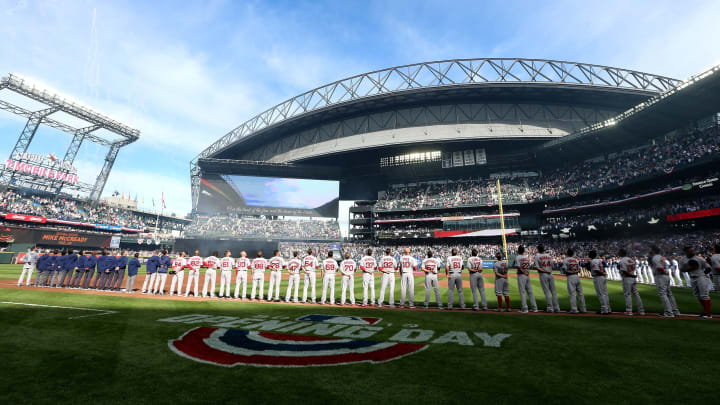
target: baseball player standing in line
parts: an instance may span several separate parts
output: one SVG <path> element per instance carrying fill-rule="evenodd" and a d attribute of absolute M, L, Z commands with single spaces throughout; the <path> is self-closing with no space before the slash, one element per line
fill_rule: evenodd
<path fill-rule="evenodd" d="M 208 287 L 210 287 L 210 298 L 215 298 L 216 277 L 216 273 L 219 266 L 220 261 L 217 256 L 218 256 L 218 252 L 214 251 L 211 256 L 207 257 L 205 260 L 205 264 L 206 270 L 204 280 L 203 290 L 202 295 L 203 298 L 207 297 Z"/>
<path fill-rule="evenodd" d="M 60 255 L 55 257 L 53 270 L 52 275 L 49 286 L 52 288 L 59 287 L 58 281 L 60 280 L 65 273 L 65 262 L 67 251 L 63 250 Z"/>
<path fill-rule="evenodd" d="M 636 265 L 635 261 L 627 256 L 627 251 L 624 249 L 620 249 L 618 253 L 620 257 L 618 264 L 618 269 L 622 277 L 623 289 L 623 293 L 625 298 L 626 308 L 625 315 L 633 315 L 633 306 L 632 301 L 634 296 L 636 302 L 638 311 L 640 315 L 645 315 L 644 308 L 641 298 L 637 289 L 636 272 Z"/>
<path fill-rule="evenodd" d="M 637 278 L 637 282 L 642 284 L 646 282 L 643 276 L 642 266 L 640 261 L 636 258 L 634 259 L 636 267 L 635 265 Z"/>
<path fill-rule="evenodd" d="M 611 312 L 607 287 L 607 275 L 603 261 L 597 257 L 597 253 L 594 249 L 589 252 L 590 264 L 590 269 L 593 280 L 594 287 L 598 298 L 600 302 L 600 309 L 597 313 L 605 315 L 611 314 Z"/>
<path fill-rule="evenodd" d="M 273 292 L 275 292 L 275 296 L 274 301 L 279 303 L 280 299 L 280 287 L 282 271 L 286 266 L 284 259 L 280 255 L 280 251 L 275 249 L 274 256 L 269 261 L 269 266 L 271 270 L 269 284 L 267 300 L 270 301 L 272 300 Z"/>
<path fill-rule="evenodd" d="M 24 257 L 24 262 L 23 267 L 20 278 L 18 280 L 17 286 L 21 286 L 25 277 L 26 277 L 26 286 L 29 286 L 33 273 L 35 269 L 38 257 L 37 248 L 38 247 L 34 246 L 30 249 L 28 251 Z"/>
<path fill-rule="evenodd" d="M 157 275 L 157 267 L 159 264 L 159 258 L 156 251 L 146 262 L 146 276 L 142 288 L 141 293 L 144 294 L 152 292 L 155 282 Z"/>
<path fill-rule="evenodd" d="M 705 274 L 705 269 L 709 267 L 704 259 L 696 255 L 693 248 L 689 247 L 684 248 L 685 257 L 682 258 L 679 264 L 681 273 L 689 275 L 693 292 L 705 311 L 698 316 L 707 319 L 712 318 L 711 305 L 711 300 L 709 296 L 709 281 Z"/>
<path fill-rule="evenodd" d="M 374 272 L 377 266 L 376 260 L 372 255 L 372 249 L 368 249 L 365 256 L 360 260 L 360 268 L 362 272 L 363 298 L 362 306 L 368 306 L 368 288 L 371 293 L 369 305 L 375 305 L 375 291 Z"/>
<path fill-rule="evenodd" d="M 139 253 L 135 253 L 133 258 L 128 261 L 128 278 L 126 282 L 126 286 L 125 289 L 126 293 L 134 293 L 134 285 L 138 271 L 141 266 L 139 259 Z"/>
<path fill-rule="evenodd" d="M 179 257 L 172 261 L 172 266 L 173 272 L 174 272 L 169 295 L 171 296 L 175 295 L 176 288 L 177 290 L 177 294 L 179 297 L 182 293 L 182 288 L 184 280 L 184 276 L 185 272 L 184 270 L 187 265 L 187 260 L 185 257 L 185 252 L 181 252 Z"/>
<path fill-rule="evenodd" d="M 265 271 L 268 267 L 268 261 L 263 257 L 263 253 L 261 250 L 257 252 L 256 257 L 252 262 L 251 266 L 253 271 L 252 280 L 252 287 L 250 299 L 255 301 L 257 287 L 259 287 L 259 291 L 258 300 L 262 300 L 264 296 L 264 277 Z"/>
<path fill-rule="evenodd" d="M 501 252 L 496 252 L 496 260 L 493 266 L 493 271 L 495 275 L 495 293 L 497 298 L 498 304 L 497 312 L 511 312 L 511 309 L 509 293 L 508 266 L 507 261 L 503 260 L 503 256 Z M 506 307 L 503 311 L 503 297 L 504 297 Z"/>
<path fill-rule="evenodd" d="M 517 250 L 518 255 L 515 258 L 515 267 L 517 271 L 518 288 L 520 293 L 521 303 L 521 313 L 528 313 L 527 296 L 529 298 L 532 308 L 532 312 L 538 312 L 536 301 L 533 293 L 532 286 L 530 282 L 529 271 L 532 266 L 533 262 L 532 258 L 528 255 L 524 254 L 525 250 L 524 246 L 520 245 Z"/>
<path fill-rule="evenodd" d="M 720 244 L 715 244 L 713 247 L 713 253 L 710 259 L 710 264 L 712 268 L 711 277 L 712 277 L 712 281 L 714 285 L 716 294 L 720 294 Z"/>
<path fill-rule="evenodd" d="M 316 258 L 312 253 L 313 253 L 312 249 L 308 249 L 307 256 L 303 259 L 304 281 L 304 289 L 302 302 L 307 303 L 308 287 L 311 286 L 311 294 L 312 304 L 316 303 L 316 271 L 319 267 L 318 262 Z"/>
<path fill-rule="evenodd" d="M 231 252 L 227 250 L 224 257 L 220 261 L 219 266 L 221 271 L 220 278 L 220 289 L 218 294 L 218 298 L 224 298 L 229 299 L 231 296 L 230 287 L 231 289 L 231 276 L 232 270 L 235 265 L 235 261 L 231 256 Z"/>
<path fill-rule="evenodd" d="M 289 276 L 285 302 L 290 302 L 291 293 L 294 287 L 293 303 L 298 303 L 298 293 L 300 281 L 299 274 L 302 267 L 302 263 L 298 257 L 298 252 L 294 250 L 293 257 L 288 263 L 287 265 Z"/>
<path fill-rule="evenodd" d="M 678 262 L 678 271 L 683 277 L 685 281 L 685 287 L 692 288 L 692 284 L 691 277 L 689 273 L 690 272 L 683 272 L 681 268 L 681 264 L 684 260 L 686 258 L 681 256 L 679 261 Z"/>
<path fill-rule="evenodd" d="M 443 309 L 439 290 L 438 271 L 442 264 L 440 260 L 433 257 L 433 251 L 428 250 L 426 259 L 422 263 L 422 268 L 425 273 L 425 295 L 424 308 L 428 310 L 431 291 L 432 288 L 434 291 L 438 309 Z"/>
<path fill-rule="evenodd" d="M 246 294 L 248 278 L 248 271 L 251 266 L 251 261 L 247 258 L 247 254 L 245 251 L 241 251 L 241 257 L 235 261 L 236 273 L 236 282 L 235 287 L 234 298 L 237 299 L 241 298 L 242 300 L 246 300 Z M 242 286 L 242 297 L 239 293 L 241 284 Z"/>
<path fill-rule="evenodd" d="M 345 305 L 346 292 L 349 290 L 350 305 L 355 306 L 354 287 L 354 273 L 357 266 L 355 261 L 351 259 L 350 253 L 346 251 L 345 256 L 345 260 L 342 261 L 340 265 L 340 270 L 342 274 L 341 287 L 341 298 L 340 305 Z"/>
<path fill-rule="evenodd" d="M 164 290 L 168 272 L 168 270 L 171 265 L 171 260 L 167 254 L 169 252 L 165 249 L 164 249 L 159 259 L 159 264 L 158 266 L 154 289 L 154 293 L 157 294 L 164 295 Z"/>
<path fill-rule="evenodd" d="M 321 304 L 325 304 L 327 295 L 327 290 L 329 286 L 330 289 L 330 304 L 332 305 L 336 304 L 335 299 L 335 277 L 338 265 L 337 266 L 337 261 L 333 257 L 333 252 L 329 250 L 328 257 L 323 261 L 322 268 L 323 289 L 322 293 Z"/>
<path fill-rule="evenodd" d="M 66 280 L 69 286 L 70 281 L 76 269 L 77 269 L 76 264 L 78 256 L 72 249 L 69 249 L 65 258 L 63 269 L 62 277 L 58 280 L 57 287 L 66 287 Z"/>
<path fill-rule="evenodd" d="M 397 266 L 395 259 L 391 255 L 391 249 L 387 248 L 385 252 L 385 256 L 382 257 L 379 265 L 379 269 L 382 273 L 381 286 L 377 306 L 381 308 L 385 297 L 385 292 L 388 286 L 390 290 L 388 303 L 391 308 L 395 308 L 394 301 L 395 273 Z"/>
<path fill-rule="evenodd" d="M 124 279 L 128 261 L 127 255 L 127 251 L 122 251 L 119 257 L 115 258 L 115 270 L 113 279 L 111 281 L 111 287 L 114 291 L 119 292 L 122 287 L 122 283 Z M 78 262 L 80 259 L 78 257 Z"/>
<path fill-rule="evenodd" d="M 199 256 L 199 251 L 195 249 L 194 254 L 188 261 L 188 266 L 190 270 L 188 272 L 188 280 L 185 291 L 185 297 L 188 297 L 192 288 L 195 299 L 199 297 L 198 293 L 198 289 L 200 269 L 202 267 L 203 261 L 202 257 Z"/>
<path fill-rule="evenodd" d="M 654 245 L 650 249 L 650 260 L 649 260 L 652 271 L 654 274 L 654 280 L 658 294 L 664 306 L 664 312 L 659 316 L 672 318 L 680 314 L 676 301 L 670 289 L 670 282 L 669 269 L 665 267 L 666 259 L 660 255 L 660 249 Z"/>
<path fill-rule="evenodd" d="M 454 296 L 455 290 L 457 290 L 460 309 L 465 309 L 464 296 L 462 284 L 463 257 L 459 256 L 456 248 L 451 249 L 451 256 L 447 258 L 447 263 L 445 267 L 445 272 L 448 279 L 448 310 L 452 310 L 454 303 Z"/>
<path fill-rule="evenodd" d="M 51 258 L 50 252 L 46 252 L 46 253 L 38 257 L 36 264 L 37 271 L 36 276 L 34 283 L 33 282 L 34 287 L 40 287 L 45 285 L 42 283 L 43 279 L 47 280 L 47 271 Z"/>
<path fill-rule="evenodd" d="M 400 308 L 404 307 L 407 292 L 408 304 L 409 308 L 411 309 L 415 308 L 414 301 L 415 294 L 414 289 L 414 276 L 413 272 L 417 269 L 418 264 L 416 259 L 410 255 L 410 248 L 404 248 L 404 254 L 400 259 L 401 281 Z"/>
<path fill-rule="evenodd" d="M 75 289 L 79 289 L 81 281 L 85 273 L 87 257 L 83 251 L 79 251 L 77 259 L 75 265 L 75 272 L 70 282 L 69 287 Z"/>
<path fill-rule="evenodd" d="M 535 257 L 535 268 L 539 274 L 540 283 L 544 293 L 546 301 L 546 308 L 545 312 L 551 313 L 556 312 L 561 312 L 557 295 L 554 277 L 552 273 L 553 267 L 553 260 L 551 256 L 545 253 L 545 249 L 543 245 L 539 245 L 537 248 L 538 253 Z"/>
<path fill-rule="evenodd" d="M 679 263 L 677 259 L 676 258 L 672 258 L 671 262 L 671 266 L 672 272 L 671 277 L 673 277 L 677 280 L 676 285 L 679 287 L 683 287 L 682 279 L 681 278 L 679 268 Z"/>
<path fill-rule="evenodd" d="M 479 257 L 477 249 L 472 249 L 471 254 L 467 261 L 467 266 L 470 273 L 470 280 L 471 290 L 473 297 L 473 311 L 478 311 L 480 308 L 478 300 L 478 290 L 481 297 L 482 310 L 488 310 L 485 292 L 483 272 L 483 260 Z"/>
<path fill-rule="evenodd" d="M 572 249 L 568 249 L 563 264 L 567 277 L 567 286 L 571 308 L 570 313 L 576 314 L 578 312 L 577 299 L 580 303 L 580 313 L 586 313 L 586 305 L 581 282 L 578 274 L 580 270 L 580 263 L 578 259 L 574 257 L 574 252 Z"/>

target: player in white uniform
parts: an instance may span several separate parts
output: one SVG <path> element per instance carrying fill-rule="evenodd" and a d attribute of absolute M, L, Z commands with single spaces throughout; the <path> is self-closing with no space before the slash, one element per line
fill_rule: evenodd
<path fill-rule="evenodd" d="M 533 259 L 528 255 L 524 254 L 525 250 L 524 246 L 519 246 L 517 250 L 518 254 L 515 258 L 515 267 L 517 271 L 518 288 L 519 290 L 521 302 L 521 313 L 528 313 L 527 297 L 529 298 L 532 309 L 532 312 L 538 312 L 536 300 L 535 299 L 530 281 L 529 271 L 532 267 L 533 263 Z"/>
<path fill-rule="evenodd" d="M 25 277 L 26 279 L 26 286 L 29 286 L 31 281 L 34 270 L 39 256 L 37 252 L 37 247 L 33 246 L 25 255 L 23 259 L 24 262 L 21 275 L 18 281 L 17 285 L 21 286 Z"/>
<path fill-rule="evenodd" d="M 381 308 L 384 301 L 386 288 L 389 286 L 389 298 L 388 302 L 390 307 L 394 308 L 395 273 L 397 266 L 395 259 L 391 255 L 391 249 L 387 248 L 384 256 L 382 257 L 379 264 L 379 269 L 382 273 L 381 287 L 377 306 Z"/>
<path fill-rule="evenodd" d="M 679 287 L 683 287 L 683 285 L 679 269 L 679 263 L 677 259 L 676 258 L 672 258 L 671 263 L 671 268 L 672 272 L 671 277 L 677 280 L 675 284 Z"/>
<path fill-rule="evenodd" d="M 257 252 L 256 258 L 252 260 L 252 287 L 250 299 L 255 300 L 257 290 L 259 289 L 258 300 L 262 300 L 264 295 L 264 278 L 265 272 L 268 267 L 268 261 L 263 257 L 263 253 L 261 250 Z"/>
<path fill-rule="evenodd" d="M 640 261 L 636 258 L 634 260 L 635 262 L 635 266 L 637 278 L 637 282 L 643 284 L 641 283 L 645 283 L 645 282 L 642 270 L 642 265 Z"/>
<path fill-rule="evenodd" d="M 537 248 L 538 253 L 535 257 L 535 268 L 539 274 L 539 280 L 546 299 L 546 308 L 545 312 L 551 313 L 556 312 L 561 312 L 557 295 L 554 277 L 552 273 L 553 267 L 553 260 L 551 256 L 545 253 L 545 249 L 543 245 L 539 245 Z"/>
<path fill-rule="evenodd" d="M 299 274 L 302 267 L 302 262 L 298 257 L 298 253 L 296 250 L 293 254 L 293 258 L 288 262 L 287 267 L 289 275 L 288 284 L 285 301 L 290 303 L 291 294 L 294 288 L 293 302 L 296 303 L 298 302 L 298 293 L 300 281 Z"/>
<path fill-rule="evenodd" d="M 712 318 L 711 305 L 711 300 L 709 296 L 709 280 L 705 275 L 705 271 L 709 266 L 704 259 L 696 255 L 693 248 L 687 247 L 683 249 L 686 256 L 682 258 L 679 264 L 681 272 L 688 275 L 690 277 L 693 293 L 702 306 L 704 311 L 699 316 L 707 319 Z"/>
<path fill-rule="evenodd" d="M 574 257 L 574 252 L 572 249 L 568 249 L 566 255 L 568 256 L 564 259 L 563 264 L 567 279 L 566 279 L 571 308 L 569 313 L 586 313 L 586 306 L 581 282 L 578 274 L 580 270 L 580 263 L 578 259 Z M 580 309 L 578 312 L 578 305 L 577 307 L 576 296 L 580 304 Z"/>
<path fill-rule="evenodd" d="M 427 253 L 427 257 L 422 263 L 422 269 L 425 273 L 425 295 L 424 308 L 428 310 L 431 291 L 432 288 L 434 291 L 438 309 L 443 309 L 439 289 L 438 272 L 443 262 L 433 256 L 433 252 L 429 250 Z"/>
<path fill-rule="evenodd" d="M 375 289 L 374 272 L 377 266 L 376 260 L 372 256 L 372 250 L 368 249 L 365 256 L 360 260 L 360 268 L 362 272 L 363 296 L 363 301 L 362 306 L 368 306 L 368 291 L 369 289 L 371 294 L 369 304 L 374 306 L 375 302 Z"/>
<path fill-rule="evenodd" d="M 311 287 L 311 299 L 313 304 L 316 303 L 316 271 L 319 267 L 318 261 L 314 255 L 312 249 L 308 249 L 307 255 L 303 260 L 304 282 L 304 287 L 302 303 L 307 303 L 308 287 Z"/>
<path fill-rule="evenodd" d="M 215 298 L 216 277 L 216 273 L 219 266 L 220 261 L 217 257 L 218 253 L 216 250 L 212 255 L 206 258 L 205 261 L 206 272 L 205 273 L 203 289 L 202 296 L 204 298 L 208 296 L 208 287 L 210 287 L 210 298 Z"/>
<path fill-rule="evenodd" d="M 496 260 L 493 266 L 493 270 L 495 277 L 495 293 L 497 298 L 498 304 L 497 312 L 512 312 L 511 307 L 509 293 L 508 266 L 507 261 L 503 260 L 503 256 L 501 252 L 496 252 Z M 504 297 L 506 309 L 503 309 L 503 296 Z"/>
<path fill-rule="evenodd" d="M 454 294 L 457 289 L 459 305 L 461 309 L 465 309 L 464 296 L 462 285 L 462 280 L 463 258 L 459 256 L 456 248 L 451 249 L 451 256 L 447 258 L 447 261 L 445 269 L 446 276 L 448 277 L 448 309 L 452 310 L 454 302 Z"/>
<path fill-rule="evenodd" d="M 655 278 L 649 260 L 644 260 L 644 264 L 647 272 L 647 278 L 649 279 L 649 283 L 651 284 L 655 284 Z"/>
<path fill-rule="evenodd" d="M 327 257 L 322 264 L 322 273 L 323 287 L 321 299 L 321 304 L 325 304 L 328 297 L 327 290 L 330 289 L 329 300 L 329 305 L 335 305 L 335 278 L 338 266 L 337 261 L 333 257 L 333 252 L 329 250 Z"/>
<path fill-rule="evenodd" d="M 471 254 L 467 261 L 467 266 L 470 273 L 470 280 L 471 290 L 473 297 L 473 311 L 478 311 L 480 307 L 478 300 L 478 290 L 481 298 L 482 310 L 488 310 L 485 292 L 483 272 L 483 260 L 479 257 L 477 249 L 472 249 Z"/>
<path fill-rule="evenodd" d="M 220 279 L 220 288 L 218 296 L 220 298 L 225 298 L 229 299 L 231 296 L 231 280 L 232 270 L 235 266 L 235 262 L 231 255 L 231 251 L 226 251 L 224 256 L 220 261 L 220 268 L 221 272 Z"/>
<path fill-rule="evenodd" d="M 709 261 L 712 268 L 711 275 L 715 293 L 720 295 L 720 244 L 715 244 L 713 247 L 713 253 Z"/>
<path fill-rule="evenodd" d="M 179 297 L 182 293 L 182 288 L 184 280 L 185 270 L 184 270 L 187 265 L 187 260 L 185 257 L 185 252 L 181 252 L 179 257 L 174 260 L 172 264 L 172 268 L 174 272 L 173 278 L 171 284 L 170 292 L 170 296 L 174 295 L 177 287 L 177 294 Z"/>
<path fill-rule="evenodd" d="M 625 297 L 626 308 L 625 315 L 633 315 L 632 309 L 633 311 L 632 301 L 634 296 L 637 305 L 638 311 L 640 315 L 645 315 L 643 303 L 637 289 L 636 272 L 636 261 L 626 256 L 628 252 L 624 249 L 620 249 L 618 253 L 620 257 L 618 264 L 618 268 L 622 278 L 624 298 Z"/>
<path fill-rule="evenodd" d="M 340 305 L 345 305 L 346 294 L 349 289 L 350 304 L 355 306 L 354 287 L 354 276 L 357 266 L 356 262 L 352 260 L 349 252 L 345 252 L 345 259 L 340 264 L 340 270 L 342 274 L 341 287 L 341 298 Z"/>
<path fill-rule="evenodd" d="M 607 273 L 604 265 L 602 259 L 598 258 L 596 250 L 592 250 L 589 252 L 590 264 L 590 270 L 595 290 L 600 303 L 600 310 L 596 313 L 603 315 L 611 314 L 611 312 L 607 287 Z"/>
<path fill-rule="evenodd" d="M 247 258 L 247 254 L 245 251 L 241 251 L 241 257 L 235 261 L 236 277 L 236 281 L 234 295 L 234 299 L 240 299 L 245 300 L 247 295 L 248 272 L 251 266 L 251 261 Z M 240 295 L 240 287 L 242 284 L 242 295 Z"/>
<path fill-rule="evenodd" d="M 200 269 L 203 263 L 203 259 L 199 256 L 199 252 L 197 249 L 194 254 L 188 261 L 188 266 L 190 269 L 188 273 L 188 280 L 184 297 L 188 297 L 190 292 L 194 285 L 193 293 L 195 298 L 199 297 L 198 296 L 198 291 L 199 277 Z"/>
<path fill-rule="evenodd" d="M 279 302 L 280 300 L 280 287 L 282 272 L 282 270 L 286 268 L 285 260 L 280 256 L 280 251 L 275 249 L 274 256 L 268 262 L 271 270 L 270 275 L 270 282 L 268 290 L 268 295 L 267 300 L 269 301 L 274 300 L 272 301 Z M 273 291 L 275 294 L 275 298 L 273 299 Z"/>
<path fill-rule="evenodd" d="M 404 254 L 400 259 L 399 265 L 401 273 L 401 285 L 400 302 L 399 306 L 402 308 L 405 303 L 406 295 L 407 293 L 408 307 L 412 309 L 415 308 L 414 301 L 415 294 L 414 289 L 414 276 L 413 272 L 417 269 L 418 264 L 416 259 L 410 255 L 410 248 L 404 248 Z"/>
<path fill-rule="evenodd" d="M 664 257 L 661 257 L 660 250 L 657 246 L 653 245 L 650 250 L 650 265 L 654 274 L 654 278 L 657 291 L 664 307 L 664 312 L 658 315 L 671 318 L 680 315 L 676 301 L 670 289 L 670 284 L 669 269 L 665 266 L 666 261 Z"/>

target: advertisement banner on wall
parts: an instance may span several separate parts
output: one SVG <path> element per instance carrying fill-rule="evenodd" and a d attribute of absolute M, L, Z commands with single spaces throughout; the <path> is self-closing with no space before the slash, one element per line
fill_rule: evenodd
<path fill-rule="evenodd" d="M 83 247 L 106 248 L 110 247 L 111 235 L 105 235 L 91 234 L 82 232 L 66 231 L 38 230 L 24 228 L 6 227 L 0 227 L 0 241 L 12 243 L 29 243 L 47 246 L 72 246 Z"/>

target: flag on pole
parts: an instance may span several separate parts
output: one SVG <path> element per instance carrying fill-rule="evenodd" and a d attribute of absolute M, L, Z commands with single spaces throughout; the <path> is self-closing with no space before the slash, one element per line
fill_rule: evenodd
<path fill-rule="evenodd" d="M 144 205 L 144 196 L 143 194 L 141 203 Z"/>
<path fill-rule="evenodd" d="M 137 193 L 136 192 L 134 202 L 137 203 L 138 201 Z"/>
<path fill-rule="evenodd" d="M 152 206 L 155 207 L 154 197 L 153 199 L 152 197 Z"/>
<path fill-rule="evenodd" d="M 161 195 L 161 204 L 163 209 L 165 209 L 166 208 L 164 196 L 164 192 L 162 192 Z"/>
<path fill-rule="evenodd" d="M 124 192 L 122 192 L 121 197 L 122 201 L 123 200 L 125 199 L 124 194 Z"/>

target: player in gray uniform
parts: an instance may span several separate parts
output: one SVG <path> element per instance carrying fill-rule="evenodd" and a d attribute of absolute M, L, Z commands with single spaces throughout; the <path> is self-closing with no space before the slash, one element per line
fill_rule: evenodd
<path fill-rule="evenodd" d="M 541 286 L 545 296 L 547 308 L 544 312 L 561 312 L 557 295 L 554 277 L 552 273 L 553 267 L 553 260 L 551 256 L 545 253 L 545 249 L 543 245 L 539 245 L 537 248 L 538 253 L 535 257 L 535 268 L 538 272 Z"/>
<path fill-rule="evenodd" d="M 635 261 L 627 256 L 627 251 L 624 249 L 620 249 L 618 253 L 620 257 L 618 264 L 619 271 L 622 277 L 623 287 L 623 292 L 626 304 L 625 315 L 633 315 L 632 308 L 632 301 L 634 296 L 636 301 L 639 314 L 641 315 L 645 315 L 643 303 L 637 289 L 636 272 L 636 265 Z"/>
<path fill-rule="evenodd" d="M 503 260 L 503 256 L 501 252 L 496 252 L 496 260 L 493 266 L 493 271 L 495 275 L 495 293 L 497 298 L 498 304 L 497 312 L 511 312 L 509 292 L 508 269 L 507 261 Z M 503 310 L 503 296 L 505 300 L 506 308 Z"/>
<path fill-rule="evenodd" d="M 457 289 L 460 308 L 465 310 L 464 296 L 462 284 L 463 257 L 459 256 L 456 248 L 451 249 L 451 256 L 447 258 L 447 262 L 445 268 L 446 275 L 448 278 L 448 310 L 452 310 L 454 302 L 454 294 Z"/>
<path fill-rule="evenodd" d="M 533 262 L 532 258 L 528 255 L 524 254 L 525 250 L 524 246 L 520 245 L 517 250 L 518 255 L 514 258 L 514 264 L 517 271 L 517 279 L 521 302 L 521 312 L 527 314 L 528 310 L 527 300 L 528 296 L 532 307 L 532 312 L 538 312 L 536 301 L 532 289 L 529 276 L 529 270 L 531 269 Z"/>
<path fill-rule="evenodd" d="M 586 313 L 586 305 L 581 282 L 578 274 L 580 271 L 580 263 L 578 259 L 574 257 L 574 252 L 572 249 L 568 249 L 566 253 L 567 257 L 563 260 L 563 266 L 565 270 L 567 287 L 570 300 L 570 307 L 571 305 L 570 313 Z M 576 296 L 580 303 L 580 309 L 578 312 L 578 305 L 577 307 Z"/>
<path fill-rule="evenodd" d="M 660 249 L 654 244 L 650 249 L 650 266 L 651 266 L 657 291 L 664 307 L 664 312 L 659 316 L 672 318 L 680 315 L 676 301 L 670 289 L 670 278 L 669 273 L 670 269 L 666 267 L 666 259 L 660 255 Z"/>
<path fill-rule="evenodd" d="M 483 260 L 479 257 L 477 249 L 472 249 L 471 254 L 467 261 L 467 266 L 470 273 L 470 282 L 473 299 L 473 311 L 478 311 L 480 307 L 478 300 L 478 292 L 479 290 L 482 306 L 482 310 L 488 310 L 485 292 L 483 272 Z"/>
<path fill-rule="evenodd" d="M 593 280 L 594 287 L 600 303 L 600 311 L 597 313 L 604 315 L 611 314 L 606 279 L 607 281 L 607 274 L 603 262 L 600 258 L 597 258 L 597 253 L 594 249 L 589 252 L 590 264 L 590 269 Z"/>
<path fill-rule="evenodd" d="M 709 296 L 709 281 L 705 274 L 705 270 L 709 267 L 704 259 L 696 255 L 693 248 L 685 246 L 684 251 L 685 255 L 679 263 L 680 271 L 686 274 L 690 277 L 693 293 L 705 311 L 698 316 L 707 319 L 712 318 L 711 305 L 711 300 Z"/>
<path fill-rule="evenodd" d="M 710 259 L 710 264 L 712 268 L 711 275 L 713 284 L 715 288 L 714 290 L 716 294 L 720 294 L 720 244 L 715 244 L 713 247 L 713 253 Z"/>
<path fill-rule="evenodd" d="M 17 286 L 21 286 L 25 277 L 26 277 L 26 286 L 29 286 L 31 281 L 34 270 L 39 256 L 37 252 L 37 247 L 33 246 L 24 256 L 24 262 L 21 275 L 18 281 Z"/>
<path fill-rule="evenodd" d="M 425 274 L 425 295 L 424 308 L 429 309 L 429 302 L 432 288 L 434 291 L 438 309 L 443 309 L 440 296 L 438 280 L 437 274 L 439 269 L 442 266 L 442 262 L 438 259 L 433 257 L 433 252 L 429 250 L 427 253 L 427 257 L 422 263 L 421 267 Z"/>

